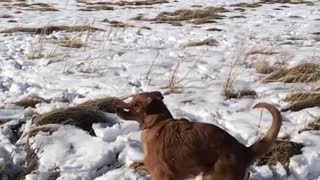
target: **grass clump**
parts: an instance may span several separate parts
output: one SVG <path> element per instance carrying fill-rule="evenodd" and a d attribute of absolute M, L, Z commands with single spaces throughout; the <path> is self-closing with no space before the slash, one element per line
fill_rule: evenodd
<path fill-rule="evenodd" d="M 106 98 L 97 99 L 93 100 L 90 100 L 78 105 L 77 107 L 80 108 L 84 108 L 88 109 L 99 110 L 105 112 L 111 113 L 115 113 L 115 109 L 117 105 L 119 105 L 124 102 L 120 99 L 112 97 L 108 97 Z"/>
<path fill-rule="evenodd" d="M 113 10 L 115 9 L 111 6 L 103 5 L 98 5 L 94 6 L 89 6 L 84 8 L 80 8 L 79 11 L 102 11 Z"/>
<path fill-rule="evenodd" d="M 250 89 L 244 88 L 237 91 L 233 90 L 229 88 L 228 88 L 224 90 L 222 95 L 226 97 L 228 99 L 234 98 L 239 99 L 243 98 L 244 97 L 251 97 L 253 98 L 257 96 L 255 95 L 257 95 L 255 91 Z"/>
<path fill-rule="evenodd" d="M 10 121 L 12 119 L 8 118 L 0 118 L 0 126 Z"/>
<path fill-rule="evenodd" d="M 31 149 L 30 145 L 27 143 L 25 146 L 26 154 L 27 152 L 26 159 L 26 165 L 20 173 L 16 179 L 19 180 L 25 180 L 27 175 L 32 173 L 36 169 L 38 165 L 38 161 L 39 159 L 36 153 L 33 149 Z"/>
<path fill-rule="evenodd" d="M 263 4 L 301 4 L 310 5 L 314 5 L 314 3 L 310 1 L 298 0 L 260 0 L 260 2 L 258 3 Z"/>
<path fill-rule="evenodd" d="M 142 176 L 145 176 L 149 174 L 149 172 L 145 166 L 144 167 L 144 163 L 137 162 L 133 162 L 135 163 L 132 163 L 129 167 L 133 169 L 136 173 Z"/>
<path fill-rule="evenodd" d="M 183 9 L 177 10 L 173 12 L 162 12 L 155 17 L 155 18 L 149 20 L 159 23 L 166 23 L 179 22 L 186 21 L 190 23 L 197 24 L 211 23 L 215 22 L 214 19 L 221 19 L 225 17 L 224 15 L 221 15 L 221 13 L 229 12 L 228 10 L 222 7 L 205 7 L 207 8 L 197 9 Z"/>
<path fill-rule="evenodd" d="M 293 93 L 288 95 L 284 100 L 284 101 L 289 102 L 289 106 L 283 109 L 281 110 L 283 111 L 299 111 L 306 108 L 319 107 L 320 107 L 320 93 L 318 92 L 307 92 L 305 93 L 300 92 L 296 93 Z"/>
<path fill-rule="evenodd" d="M 219 45 L 218 41 L 212 38 L 210 38 L 200 41 L 191 42 L 186 44 L 185 47 L 189 47 L 202 46 L 217 46 Z"/>
<path fill-rule="evenodd" d="M 60 26 L 47 26 L 36 28 L 31 28 L 19 27 L 11 28 L 6 30 L 0 31 L 0 33 L 11 33 L 22 32 L 40 34 L 44 34 L 48 35 L 54 32 L 64 31 L 69 32 L 73 32 L 92 31 L 103 31 L 102 29 L 89 26 L 66 26 L 62 25 Z"/>
<path fill-rule="evenodd" d="M 26 108 L 30 107 L 35 108 L 37 104 L 44 102 L 49 102 L 49 101 L 39 97 L 28 97 L 23 99 L 22 99 L 14 103 L 15 105 L 20 106 Z"/>
<path fill-rule="evenodd" d="M 102 7 L 107 5 L 122 6 L 147 6 L 157 4 L 169 3 L 169 1 L 165 0 L 143 0 L 129 1 L 125 1 L 123 0 L 110 2 L 110 1 L 97 2 L 93 2 L 83 1 L 78 0 L 78 2 L 84 4 L 88 7 L 94 7 L 92 6 L 99 8 L 99 6 Z"/>
<path fill-rule="evenodd" d="M 286 141 L 276 141 L 274 145 L 272 147 L 271 151 L 261 158 L 259 162 L 258 161 L 258 165 L 265 165 L 274 166 L 279 162 L 288 170 L 290 159 L 292 156 L 297 155 L 302 153 L 301 149 L 304 147 L 303 144 L 285 140 Z"/>
<path fill-rule="evenodd" d="M 37 116 L 32 120 L 33 122 L 36 126 L 40 126 L 50 124 L 67 124 L 76 126 L 82 129 L 91 133 L 92 133 L 92 124 L 95 123 L 104 122 L 108 122 L 108 120 L 106 119 L 104 114 L 100 111 L 90 109 L 74 107 L 73 108 L 59 109 L 43 114 Z"/>
<path fill-rule="evenodd" d="M 236 4 L 229 5 L 232 7 L 245 8 L 256 8 L 262 6 L 258 3 L 238 3 Z"/>
<path fill-rule="evenodd" d="M 318 118 L 314 121 L 308 124 L 307 127 L 306 127 L 301 130 L 299 130 L 299 133 L 301 133 L 305 131 L 315 131 L 313 130 L 318 131 L 320 130 L 320 117 Z"/>
<path fill-rule="evenodd" d="M 275 67 L 271 66 L 269 62 L 264 60 L 260 61 L 257 61 L 254 65 L 256 72 L 262 74 L 269 74 L 275 71 Z"/>
<path fill-rule="evenodd" d="M 68 38 L 66 39 L 60 40 L 58 43 L 59 45 L 63 47 L 74 48 L 78 48 L 78 49 L 85 46 L 85 44 L 80 40 L 78 40 L 74 38 Z"/>
<path fill-rule="evenodd" d="M 311 82 L 315 82 L 320 80 L 320 65 L 311 63 L 306 63 L 304 64 L 300 64 L 294 67 L 288 69 L 286 68 L 282 68 L 273 72 L 263 80 L 264 83 L 275 82 L 280 81 L 278 82 L 291 83 L 305 82 L 303 83 Z"/>
<path fill-rule="evenodd" d="M 5 15 L 0 15 L 0 18 L 13 18 L 13 16 L 11 15 L 3 14 Z"/>

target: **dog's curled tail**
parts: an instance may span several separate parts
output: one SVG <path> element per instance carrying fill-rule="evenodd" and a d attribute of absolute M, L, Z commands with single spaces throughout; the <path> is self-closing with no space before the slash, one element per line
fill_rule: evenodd
<path fill-rule="evenodd" d="M 257 103 L 253 108 L 253 109 L 260 108 L 264 108 L 268 110 L 272 115 L 273 120 L 272 123 L 271 128 L 268 130 L 266 135 L 249 147 L 252 161 L 261 157 L 267 153 L 268 153 L 276 139 L 280 130 L 282 122 L 282 118 L 280 113 L 278 109 L 272 105 L 267 103 Z"/>

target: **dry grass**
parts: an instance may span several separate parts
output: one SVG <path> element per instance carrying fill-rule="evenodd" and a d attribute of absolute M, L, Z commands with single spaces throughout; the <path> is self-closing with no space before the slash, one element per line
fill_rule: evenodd
<path fill-rule="evenodd" d="M 309 82 L 315 82 L 320 80 L 320 65 L 311 63 L 304 63 L 306 64 L 301 64 L 294 67 L 288 69 L 284 68 L 279 69 L 272 73 L 268 76 L 262 81 L 264 83 L 275 82 L 277 81 L 286 83 Z"/>
<path fill-rule="evenodd" d="M 45 132 L 49 134 L 50 135 L 52 135 L 52 133 L 58 130 L 58 127 L 48 126 L 45 125 L 41 126 L 35 127 L 29 130 L 28 132 L 28 136 L 30 137 L 35 136 L 40 132 Z"/>
<path fill-rule="evenodd" d="M 108 122 L 108 120 L 106 119 L 104 114 L 100 111 L 87 108 L 83 108 L 75 107 L 73 108 L 59 109 L 43 114 L 37 116 L 32 120 L 33 122 L 36 126 L 40 126 L 50 124 L 67 124 L 76 126 L 82 129 L 91 133 L 93 132 L 92 129 L 92 124 L 95 123 L 104 122 Z"/>
<path fill-rule="evenodd" d="M 252 50 L 247 53 L 248 56 L 253 55 L 258 55 L 256 54 L 265 55 L 274 55 L 279 53 L 277 52 L 275 52 L 269 49 L 254 49 L 256 50 Z"/>
<path fill-rule="evenodd" d="M 47 102 L 47 103 L 50 101 L 39 97 L 29 97 L 22 99 L 14 103 L 15 105 L 20 106 L 26 108 L 30 107 L 35 108 L 36 105 L 43 102 Z"/>
<path fill-rule="evenodd" d="M 235 15 L 237 16 L 231 16 L 228 18 L 233 19 L 246 19 L 248 17 L 240 15 Z"/>
<path fill-rule="evenodd" d="M 119 28 L 134 27 L 134 25 L 131 25 L 124 22 L 118 21 L 110 21 L 107 19 L 105 19 L 101 22 L 104 22 L 109 23 L 111 27 Z"/>
<path fill-rule="evenodd" d="M 200 41 L 191 42 L 186 44 L 185 47 L 189 47 L 202 46 L 217 46 L 219 45 L 218 41 L 212 38 L 210 38 Z"/>
<path fill-rule="evenodd" d="M 146 0 L 128 1 L 123 1 L 123 0 L 112 2 L 108 1 L 96 2 L 90 2 L 78 0 L 79 3 L 84 4 L 88 7 L 92 7 L 93 6 L 97 7 L 100 6 L 102 7 L 107 5 L 120 6 L 150 6 L 155 4 L 159 4 L 168 3 L 168 1 L 166 0 Z"/>
<path fill-rule="evenodd" d="M 311 130 L 320 130 L 320 118 L 317 119 L 313 122 L 309 124 L 308 125 Z"/>
<path fill-rule="evenodd" d="M 244 10 L 248 8 L 251 9 L 255 9 L 265 4 L 302 4 L 311 6 L 315 4 L 314 3 L 310 1 L 300 0 L 260 0 L 259 2 L 247 3 L 238 3 L 230 5 L 231 7 L 235 7 L 238 8 L 234 10 L 246 11 Z M 277 8 L 274 10 L 283 10 L 278 8 Z M 282 5 L 281 7 L 283 7 Z"/>
<path fill-rule="evenodd" d="M 320 35 L 316 35 L 318 36 L 314 36 L 313 39 L 314 40 L 317 42 L 320 42 Z"/>
<path fill-rule="evenodd" d="M 85 46 L 84 42 L 80 41 L 82 40 L 78 40 L 75 38 L 68 38 L 66 39 L 60 40 L 58 43 L 59 45 L 63 47 L 74 48 L 80 48 Z"/>
<path fill-rule="evenodd" d="M 307 92 L 305 93 L 299 92 L 297 93 L 293 93 L 288 95 L 284 100 L 284 101 L 289 102 L 289 106 L 281 110 L 284 111 L 290 111 L 288 110 L 295 111 L 299 111 L 306 108 L 319 107 L 320 107 L 320 93 L 318 92 Z"/>
<path fill-rule="evenodd" d="M 49 12 L 60 11 L 58 9 L 51 7 L 31 7 L 33 8 L 25 9 L 23 10 L 32 11 L 36 11 Z"/>
<path fill-rule="evenodd" d="M 319 131 L 320 129 L 320 118 L 317 118 L 316 120 L 308 124 L 307 127 L 300 130 L 299 129 L 299 133 L 301 133 L 307 131 Z"/>
<path fill-rule="evenodd" d="M 24 9 L 22 10 L 31 11 L 59 11 L 59 10 L 48 4 L 44 3 L 31 3 L 33 4 L 27 3 L 23 1 L 24 2 L 16 3 L 15 3 L 9 6 L 11 6 L 18 7 Z"/>
<path fill-rule="evenodd" d="M 106 98 L 97 99 L 93 100 L 90 100 L 78 105 L 77 107 L 80 108 L 90 109 L 104 111 L 102 112 L 115 113 L 115 110 L 116 106 L 124 102 L 120 99 L 112 97 L 108 97 Z"/>
<path fill-rule="evenodd" d="M 111 6 L 105 5 L 97 5 L 93 6 L 89 6 L 84 8 L 80 8 L 79 11 L 106 11 L 113 10 L 115 9 Z"/>
<path fill-rule="evenodd" d="M 264 60 L 260 61 L 255 62 L 254 66 L 257 73 L 264 74 L 269 74 L 275 71 L 277 69 L 273 66 L 271 66 L 269 62 Z"/>
<path fill-rule="evenodd" d="M 238 3 L 236 4 L 229 5 L 232 7 L 245 8 L 256 8 L 261 6 L 261 4 L 257 3 Z"/>
<path fill-rule="evenodd" d="M 223 29 L 215 28 L 210 28 L 205 31 L 215 31 L 219 32 L 223 31 Z"/>
<path fill-rule="evenodd" d="M 300 0 L 260 0 L 260 2 L 258 3 L 263 4 L 301 4 L 310 5 L 314 5 L 314 3 L 310 1 Z"/>
<path fill-rule="evenodd" d="M 8 15 L 4 14 L 6 15 L 0 15 L 0 18 L 13 18 L 13 16 L 12 15 Z"/>
<path fill-rule="evenodd" d="M 222 7 L 205 7 L 207 8 L 195 9 L 183 9 L 177 10 L 173 12 L 162 12 L 152 19 L 148 19 L 151 21 L 154 21 L 158 23 L 166 23 L 179 22 L 186 21 L 193 24 L 198 24 L 211 23 L 216 22 L 212 20 L 221 19 L 225 17 L 225 16 L 220 14 L 222 13 L 229 12 L 228 10 Z"/>
<path fill-rule="evenodd" d="M 0 126 L 10 121 L 12 119 L 6 118 L 0 118 Z"/>
<path fill-rule="evenodd" d="M 0 31 L 0 33 L 11 33 L 22 32 L 40 34 L 46 34 L 48 35 L 54 32 L 63 31 L 69 32 L 73 32 L 92 31 L 103 31 L 102 29 L 89 26 L 65 26 L 61 25 L 63 26 L 47 26 L 36 28 L 29 28 L 19 27 L 11 28 L 6 30 Z"/>
<path fill-rule="evenodd" d="M 145 176 L 149 174 L 149 172 L 144 165 L 144 163 L 140 163 L 136 162 L 132 164 L 129 166 L 129 167 L 133 169 L 134 169 L 134 171 L 138 174 L 142 176 Z"/>
<path fill-rule="evenodd" d="M 177 87 L 180 81 L 178 81 L 178 79 L 177 75 L 180 67 L 184 60 L 183 58 L 180 58 L 177 63 L 170 75 L 169 79 L 169 83 L 168 86 L 164 87 L 166 88 L 170 88 L 168 89 L 174 90 L 178 88 L 179 87 Z"/>
<path fill-rule="evenodd" d="M 261 158 L 259 163 L 257 164 L 260 165 L 265 165 L 274 166 L 279 162 L 288 170 L 289 163 L 292 156 L 297 155 L 302 153 L 301 149 L 304 147 L 303 144 L 289 141 L 276 141 L 274 145 L 272 147 L 271 151 Z"/>
<path fill-rule="evenodd" d="M 312 92 L 299 92 L 297 93 L 292 93 L 287 96 L 284 100 L 284 101 L 289 102 L 295 102 L 307 99 L 315 99 L 319 97 L 320 95 L 320 93 Z"/>
<path fill-rule="evenodd" d="M 228 99 L 234 98 L 239 99 L 243 97 L 250 97 L 255 98 L 257 95 L 255 91 L 250 89 L 246 89 L 246 88 L 238 90 L 238 91 L 233 90 L 229 88 L 228 89 L 228 90 L 223 91 L 223 94 L 222 95 L 226 97 Z"/>
<path fill-rule="evenodd" d="M 38 166 L 38 162 L 39 158 L 38 159 L 37 155 L 33 149 L 32 150 L 29 144 L 26 144 L 25 147 L 27 155 L 26 158 L 26 166 L 22 171 L 17 178 L 19 180 L 25 180 L 25 178 L 27 175 L 32 173 L 37 167 Z"/>

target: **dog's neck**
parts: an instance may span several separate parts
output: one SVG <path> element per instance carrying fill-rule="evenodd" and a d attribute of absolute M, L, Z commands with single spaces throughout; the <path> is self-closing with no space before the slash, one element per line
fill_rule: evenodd
<path fill-rule="evenodd" d="M 173 119 L 173 118 L 170 112 L 168 112 L 170 111 L 158 114 L 154 114 L 146 115 L 139 124 L 141 130 L 150 129 L 155 126 L 159 123 L 164 121 Z"/>

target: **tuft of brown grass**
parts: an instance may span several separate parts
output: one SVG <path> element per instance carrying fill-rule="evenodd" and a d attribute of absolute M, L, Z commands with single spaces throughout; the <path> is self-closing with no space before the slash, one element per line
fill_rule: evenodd
<path fill-rule="evenodd" d="M 43 114 L 36 116 L 32 121 L 36 126 L 40 126 L 50 124 L 67 124 L 76 126 L 82 129 L 91 133 L 93 133 L 92 128 L 92 124 L 95 123 L 104 122 L 108 122 L 108 119 L 106 119 L 104 114 L 100 111 L 91 109 L 89 108 L 84 108 L 75 107 L 71 108 L 65 108 L 59 109 Z"/>
<path fill-rule="evenodd" d="M 261 6 L 261 3 L 260 5 L 257 1 L 257 3 L 239 3 L 230 5 L 231 7 L 246 8 L 256 8 Z"/>
<path fill-rule="evenodd" d="M 115 9 L 111 6 L 103 5 L 98 5 L 94 6 L 89 6 L 84 8 L 80 8 L 79 11 L 104 11 L 113 10 Z"/>
<path fill-rule="evenodd" d="M 320 107 L 320 93 L 316 92 L 300 92 L 296 93 L 293 93 L 288 95 L 284 100 L 285 101 L 291 103 L 285 108 L 281 110 L 283 111 L 290 111 L 288 110 L 295 111 L 299 111 L 306 108 L 319 107 Z"/>
<path fill-rule="evenodd" d="M 271 50 L 267 49 L 254 49 L 256 50 L 252 50 L 247 53 L 248 56 L 253 55 L 258 55 L 256 54 L 265 55 L 274 55 L 279 53 L 277 52 L 275 52 Z"/>
<path fill-rule="evenodd" d="M 241 15 L 234 15 L 236 16 L 231 16 L 228 18 L 233 19 L 246 19 L 248 17 Z"/>
<path fill-rule="evenodd" d="M 105 112 L 111 113 L 115 113 L 115 109 L 117 105 L 121 105 L 123 102 L 122 100 L 117 98 L 112 97 L 108 97 L 106 98 L 97 99 L 93 100 L 90 100 L 76 106 L 76 107 L 81 108 L 89 109 L 98 110 Z"/>
<path fill-rule="evenodd" d="M 144 163 L 136 162 L 133 163 L 128 167 L 134 169 L 134 171 L 138 174 L 142 176 L 145 176 L 149 174 L 149 172 L 145 166 L 144 167 Z"/>
<path fill-rule="evenodd" d="M 223 29 L 215 28 L 210 28 L 205 31 L 215 31 L 219 32 L 223 31 Z"/>
<path fill-rule="evenodd" d="M 150 6 L 155 4 L 159 4 L 168 3 L 170 2 L 166 0 L 145 0 L 127 1 L 122 0 L 114 2 L 106 1 L 95 2 L 81 1 L 77 1 L 80 3 L 84 4 L 88 7 L 97 6 L 95 7 L 102 6 L 110 5 L 119 6 Z"/>
<path fill-rule="evenodd" d="M 30 137 L 34 136 L 38 134 L 38 132 L 45 132 L 49 134 L 50 135 L 52 135 L 53 132 L 59 129 L 57 128 L 59 127 L 55 127 L 43 125 L 44 126 L 40 126 L 30 129 L 28 132 L 28 136 Z"/>
<path fill-rule="evenodd" d="M 224 15 L 221 15 L 221 13 L 229 12 L 228 10 L 222 7 L 204 7 L 206 8 L 192 9 L 183 9 L 177 10 L 173 12 L 162 12 L 152 19 L 148 19 L 151 21 L 154 21 L 158 23 L 166 23 L 179 22 L 186 21 L 193 24 L 198 24 L 211 23 L 216 22 L 211 20 L 221 19 L 225 17 Z"/>
<path fill-rule="evenodd" d="M 131 25 L 124 22 L 118 21 L 110 21 L 107 19 L 105 19 L 101 22 L 105 22 L 110 24 L 112 26 L 110 27 L 123 28 L 130 27 L 134 27 L 134 25 Z"/>
<path fill-rule="evenodd" d="M 33 7 L 29 9 L 24 9 L 27 11 L 37 11 L 46 12 L 50 12 L 59 11 L 59 10 L 53 7 Z"/>
<path fill-rule="evenodd" d="M 295 0 L 259 0 L 261 1 L 250 3 L 238 3 L 230 5 L 232 7 L 236 7 L 235 11 L 236 10 L 240 10 L 242 12 L 249 8 L 250 9 L 255 9 L 262 6 L 262 5 L 267 4 L 302 4 L 310 6 L 314 5 L 314 3 L 310 1 L 300 0 L 299 1 Z M 274 9 L 277 10 L 281 10 L 283 9 L 277 8 Z M 280 6 L 285 8 L 289 6 L 287 6 Z"/>
<path fill-rule="evenodd" d="M 265 78 L 262 82 L 264 83 L 275 82 L 277 81 L 287 83 L 307 82 L 315 82 L 320 80 L 320 65 L 311 63 L 306 63 L 304 64 L 300 64 L 294 67 L 288 69 L 284 68 L 275 71 Z"/>
<path fill-rule="evenodd" d="M 78 48 L 78 49 L 85 46 L 85 44 L 80 40 L 78 40 L 74 38 L 70 38 L 68 39 L 60 40 L 58 43 L 59 45 L 63 47 L 74 48 Z"/>
<path fill-rule="evenodd" d="M 35 108 L 36 105 L 43 102 L 49 102 L 49 101 L 39 97 L 28 97 L 23 99 L 22 99 L 14 103 L 15 105 L 20 106 L 26 108 L 30 107 Z"/>
<path fill-rule="evenodd" d="M 228 99 L 234 98 L 239 99 L 241 99 L 243 97 L 250 97 L 255 98 L 257 95 L 255 91 L 250 89 L 246 89 L 246 88 L 238 90 L 238 91 L 233 90 L 229 88 L 230 89 L 225 90 L 222 95 L 226 97 Z"/>
<path fill-rule="evenodd" d="M 27 175 L 32 173 L 37 167 L 38 165 L 38 161 L 39 159 L 37 155 L 33 149 L 32 150 L 29 144 L 26 144 L 25 147 L 27 155 L 26 158 L 26 166 L 22 171 L 17 178 L 19 180 L 24 180 Z"/>
<path fill-rule="evenodd" d="M 210 38 L 200 41 L 191 42 L 186 44 L 185 47 L 189 47 L 202 46 L 217 46 L 219 45 L 218 41 L 212 38 Z"/>
<path fill-rule="evenodd" d="M 10 121 L 12 119 L 6 118 L 0 118 L 0 126 Z"/>
<path fill-rule="evenodd" d="M 307 127 L 300 130 L 299 129 L 299 133 L 301 133 L 307 131 L 315 131 L 313 130 L 318 131 L 320 130 L 320 117 L 318 118 L 314 121 L 308 124 Z"/>
<path fill-rule="evenodd" d="M 260 61 L 255 62 L 254 67 L 257 73 L 264 74 L 269 74 L 277 70 L 276 66 L 271 66 L 269 62 L 264 60 L 260 60 Z"/>
<path fill-rule="evenodd" d="M 314 5 L 314 3 L 310 1 L 300 0 L 296 1 L 298 0 L 260 0 L 260 2 L 258 3 L 263 4 L 301 4 L 310 5 Z"/>
<path fill-rule="evenodd" d="M 279 140 L 280 141 L 276 141 L 274 145 L 272 147 L 271 151 L 261 158 L 258 164 L 259 165 L 265 165 L 274 166 L 279 162 L 288 170 L 289 163 L 292 156 L 301 154 L 302 153 L 301 149 L 304 147 L 303 144 L 290 141 L 284 140 L 283 141 Z"/>
<path fill-rule="evenodd" d="M 11 15 L 3 14 L 5 15 L 0 15 L 0 18 L 13 18 L 13 16 Z"/>
<path fill-rule="evenodd" d="M 19 27 L 11 28 L 6 30 L 0 31 L 0 33 L 11 33 L 22 32 L 40 34 L 44 34 L 48 35 L 54 32 L 63 31 L 69 32 L 73 32 L 92 31 L 103 31 L 103 29 L 93 27 L 89 26 L 66 26 L 63 25 L 59 26 L 47 26 L 36 28 L 31 28 Z"/>

